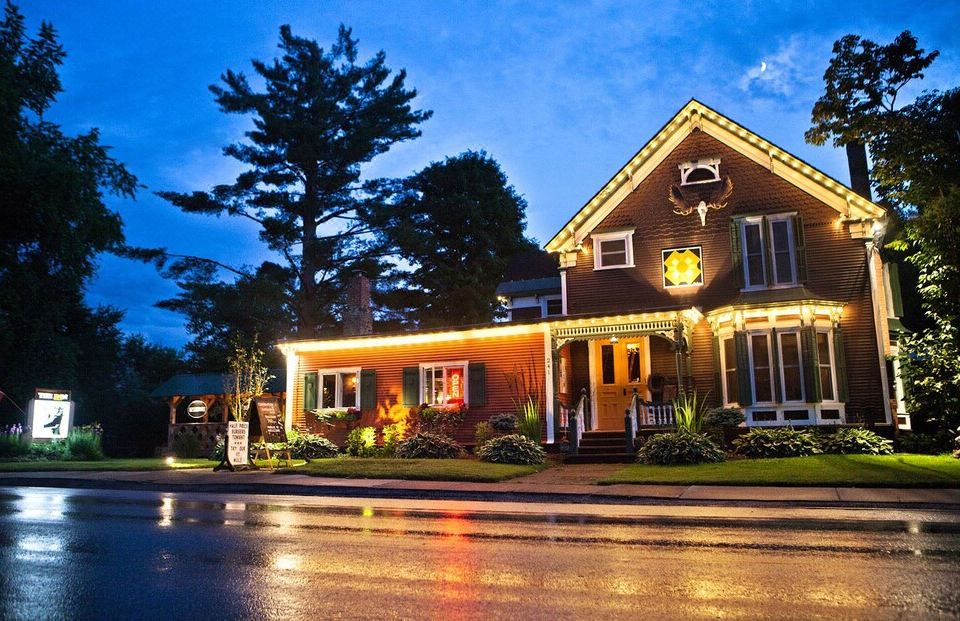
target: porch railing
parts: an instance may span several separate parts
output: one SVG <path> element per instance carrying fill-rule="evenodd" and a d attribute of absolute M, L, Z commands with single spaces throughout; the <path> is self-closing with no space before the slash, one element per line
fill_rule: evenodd
<path fill-rule="evenodd" d="M 585 417 L 588 411 L 588 407 L 589 399 L 585 388 L 581 393 L 580 397 L 576 405 L 569 415 L 568 429 L 571 454 L 575 455 L 578 454 L 580 441 L 585 431 Z"/>
<path fill-rule="evenodd" d="M 630 406 L 626 409 L 624 422 L 625 436 L 625 444 L 627 452 L 632 453 L 635 449 L 635 441 L 638 429 L 638 413 L 642 402 L 636 389 L 634 388 Z"/>
<path fill-rule="evenodd" d="M 640 414 L 643 426 L 671 426 L 675 424 L 675 415 L 673 405 L 668 403 L 663 404 L 640 401 Z"/>

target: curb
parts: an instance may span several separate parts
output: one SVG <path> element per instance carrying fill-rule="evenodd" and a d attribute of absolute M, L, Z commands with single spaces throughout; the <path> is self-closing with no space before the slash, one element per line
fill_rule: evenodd
<path fill-rule="evenodd" d="M 301 496 L 324 496 L 328 497 L 409 499 L 568 504 L 595 504 L 756 507 L 783 508 L 799 507 L 812 508 L 918 509 L 955 511 L 960 512 L 960 502 L 903 502 L 881 501 L 728 499 L 667 498 L 660 496 L 609 494 L 601 491 L 588 493 L 553 493 L 506 490 L 502 491 L 478 490 L 430 489 L 396 486 L 303 485 L 279 483 L 200 483 L 182 484 L 166 482 L 57 477 L 32 478 L 31 477 L 0 477 L 0 487 L 26 487 L 92 489 L 179 493 L 243 494 Z"/>

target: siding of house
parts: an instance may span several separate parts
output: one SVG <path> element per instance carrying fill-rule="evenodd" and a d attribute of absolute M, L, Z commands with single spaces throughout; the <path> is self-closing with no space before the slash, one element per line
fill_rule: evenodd
<path fill-rule="evenodd" d="M 734 302 L 739 293 L 733 277 L 730 241 L 730 221 L 733 216 L 798 212 L 802 217 L 806 242 L 807 288 L 821 297 L 846 303 L 840 324 L 844 334 L 849 386 L 847 420 L 883 421 L 883 408 L 878 357 L 864 243 L 851 237 L 846 225 L 839 223 L 838 212 L 708 135 L 694 131 L 601 222 L 594 232 L 630 227 L 636 228 L 633 237 L 634 268 L 594 271 L 592 242 L 588 236 L 576 266 L 567 269 L 568 312 L 572 315 L 587 313 L 618 313 L 668 308 L 700 307 L 705 312 Z M 675 215 L 667 196 L 668 187 L 679 180 L 678 163 L 719 156 L 721 176 L 730 176 L 735 186 L 727 208 L 709 211 L 703 228 L 696 213 L 686 216 Z M 701 245 L 705 283 L 701 286 L 666 290 L 662 284 L 661 249 Z M 713 386 L 712 354 L 709 329 L 702 321 L 695 331 L 692 370 L 698 386 Z"/>
<path fill-rule="evenodd" d="M 473 444 L 475 424 L 497 413 L 514 412 L 513 393 L 508 383 L 507 375 L 523 371 L 532 373 L 540 386 L 544 386 L 544 337 L 542 333 L 493 338 L 475 338 L 439 343 L 375 347 L 312 353 L 307 352 L 299 354 L 293 406 L 293 425 L 304 429 L 307 423 L 303 405 L 304 375 L 321 369 L 352 368 L 372 369 L 376 371 L 377 410 L 363 412 L 359 424 L 380 426 L 408 419 L 409 407 L 402 404 L 403 369 L 425 363 L 463 361 L 485 364 L 486 402 L 484 406 L 470 406 L 465 421 L 457 430 L 455 438 L 462 443 Z"/>

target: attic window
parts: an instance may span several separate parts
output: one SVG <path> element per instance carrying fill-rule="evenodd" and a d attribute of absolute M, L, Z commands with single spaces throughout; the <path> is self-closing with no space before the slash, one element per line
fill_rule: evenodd
<path fill-rule="evenodd" d="M 720 173 L 719 171 L 720 159 L 718 158 L 684 162 L 678 165 L 681 175 L 681 186 L 708 183 L 720 181 Z"/>

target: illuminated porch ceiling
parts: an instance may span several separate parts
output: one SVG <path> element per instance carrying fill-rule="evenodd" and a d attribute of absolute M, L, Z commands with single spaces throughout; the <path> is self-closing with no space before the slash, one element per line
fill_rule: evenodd
<path fill-rule="evenodd" d="M 587 202 L 545 246 L 548 252 L 572 252 L 603 220 L 628 195 L 694 130 L 698 129 L 728 146 L 836 210 L 846 221 L 865 222 L 884 218 L 885 212 L 883 208 L 861 196 L 845 185 L 776 146 L 698 101 L 692 98 L 660 131 Z"/>
<path fill-rule="evenodd" d="M 586 340 L 609 339 L 612 335 L 621 338 L 634 336 L 657 335 L 674 342 L 692 333 L 692 327 L 704 317 L 697 308 L 692 308 L 680 311 L 643 313 L 556 321 L 550 323 L 550 333 L 558 347 L 572 341 Z"/>

